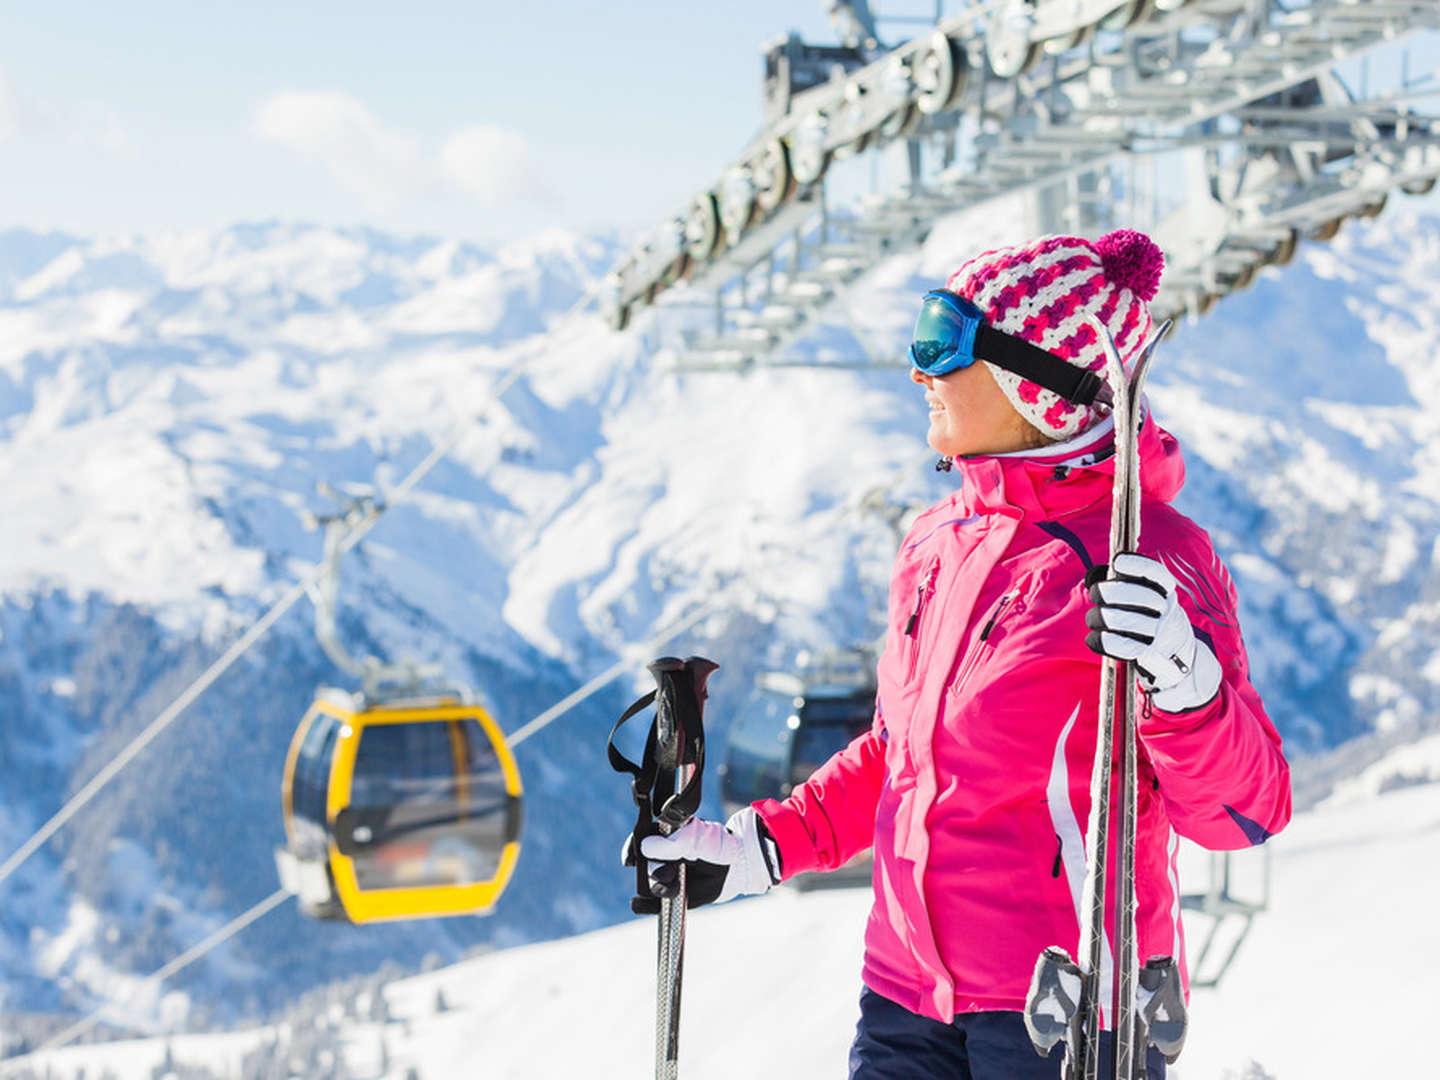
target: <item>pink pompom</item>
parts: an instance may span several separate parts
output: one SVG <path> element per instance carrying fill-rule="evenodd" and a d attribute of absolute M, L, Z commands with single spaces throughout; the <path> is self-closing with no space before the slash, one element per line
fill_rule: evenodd
<path fill-rule="evenodd" d="M 1100 256 L 1107 277 L 1114 285 L 1131 290 L 1138 298 L 1147 303 L 1155 298 L 1164 264 L 1164 256 L 1158 246 L 1145 234 L 1131 229 L 1120 229 L 1108 233 L 1095 242 L 1095 247 Z"/>

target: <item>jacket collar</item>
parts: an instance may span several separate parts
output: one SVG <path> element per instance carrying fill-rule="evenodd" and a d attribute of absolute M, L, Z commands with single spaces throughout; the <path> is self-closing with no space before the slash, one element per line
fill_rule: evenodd
<path fill-rule="evenodd" d="M 1073 514 L 1101 500 L 1109 500 L 1113 487 L 1115 465 L 1113 428 L 1078 438 L 1060 454 L 981 456 L 957 459 L 955 465 L 963 484 L 956 497 L 971 514 L 990 514 L 1012 509 L 1047 520 Z M 1139 445 L 1141 489 L 1146 497 L 1170 503 L 1184 484 L 1184 464 L 1178 441 L 1148 414 L 1141 426 Z"/>

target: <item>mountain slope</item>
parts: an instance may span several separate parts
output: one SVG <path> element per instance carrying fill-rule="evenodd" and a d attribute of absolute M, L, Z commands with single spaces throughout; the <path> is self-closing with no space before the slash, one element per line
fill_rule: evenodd
<path fill-rule="evenodd" d="M 0 478 L 15 522 L 0 562 L 0 784 L 15 794 L 0 811 L 0 850 L 11 851 L 319 556 L 319 538 L 302 527 L 319 482 L 385 492 L 458 423 L 467 433 L 409 501 L 395 507 L 343 567 L 341 632 L 351 649 L 420 656 L 479 689 L 511 732 L 666 622 L 724 594 L 714 614 L 667 649 L 719 659 L 711 713 L 715 747 L 759 668 L 792 664 L 796 650 L 869 641 L 879 627 L 897 515 L 948 490 L 921 441 L 925 405 L 904 373 L 785 368 L 739 377 L 661 375 L 650 360 L 684 315 L 617 336 L 590 315 L 561 318 L 610 261 L 607 242 L 555 233 L 497 253 L 442 241 L 264 223 L 207 233 L 106 240 L 0 235 Z M 1191 475 L 1180 506 L 1213 531 L 1237 579 L 1255 679 L 1293 749 L 1321 750 L 1376 725 L 1399 734 L 1434 721 L 1440 476 L 1435 425 L 1439 224 L 1393 214 L 1302 255 L 1166 345 L 1152 395 L 1158 417 L 1182 438 Z M 311 641 L 307 611 L 295 610 L 136 766 L 10 882 L 0 928 L 4 1011 L 83 1010 L 130 984 L 271 891 L 284 745 L 316 684 L 343 680 Z M 591 929 L 624 916 L 625 882 L 612 860 L 629 811 L 624 784 L 602 766 L 603 735 L 639 683 L 612 686 L 518 750 L 529 796 L 525 847 L 515 882 L 493 918 L 361 929 L 309 925 L 287 907 L 179 978 L 171 1014 L 236 1016 L 392 958 L 404 965 Z M 1011 215 L 946 221 L 920 252 L 889 258 L 853 288 L 835 322 L 800 346 L 826 356 L 855 352 L 854 330 L 899 357 L 916 297 L 979 243 L 1010 240 Z M 496 375 L 524 356 L 533 363 L 499 403 L 489 396 Z M 148 1023 L 155 1003 L 135 1001 L 125 1020 Z"/>

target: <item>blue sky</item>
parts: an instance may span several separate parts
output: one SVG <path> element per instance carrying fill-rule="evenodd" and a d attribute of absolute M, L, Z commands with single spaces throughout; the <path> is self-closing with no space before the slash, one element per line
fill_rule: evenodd
<path fill-rule="evenodd" d="M 272 3 L 64 1 L 0 7 L 0 225 L 105 234 L 280 218 L 456 236 L 490 243 L 557 225 L 588 230 L 649 228 L 718 175 L 761 124 L 761 44 L 791 27 L 813 42 L 834 40 L 822 0 L 632 0 L 612 5 L 553 0 L 512 3 L 435 0 Z M 933 13 L 929 0 L 876 4 L 886 12 Z M 1426 62 L 1440 55 L 1430 34 Z"/>
<path fill-rule="evenodd" d="M 680 206 L 727 163 L 761 123 L 761 43 L 792 26 L 814 41 L 833 39 L 820 0 L 731 0 L 715 4 L 635 0 L 611 5 L 562 2 L 271 3 L 141 2 L 126 4 L 86 2 L 0 6 L 0 227 L 61 228 L 88 234 L 223 224 L 276 217 L 498 240 L 554 224 L 583 228 L 644 227 Z"/>

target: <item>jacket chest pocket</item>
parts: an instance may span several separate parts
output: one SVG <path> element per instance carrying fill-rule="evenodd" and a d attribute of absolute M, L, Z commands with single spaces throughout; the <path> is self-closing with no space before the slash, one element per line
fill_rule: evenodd
<path fill-rule="evenodd" d="M 992 603 L 984 616 L 984 620 L 949 687 L 949 694 L 956 697 L 960 694 L 975 671 L 986 659 L 994 654 L 1001 639 L 1028 605 L 1027 595 L 1022 582 L 1008 589 L 997 601 Z"/>
<path fill-rule="evenodd" d="M 913 683 L 917 672 L 921 647 L 925 634 L 926 615 L 932 604 L 940 566 L 939 557 L 932 557 L 927 563 L 917 585 L 913 608 L 903 628 L 903 641 L 905 657 L 906 685 Z"/>

